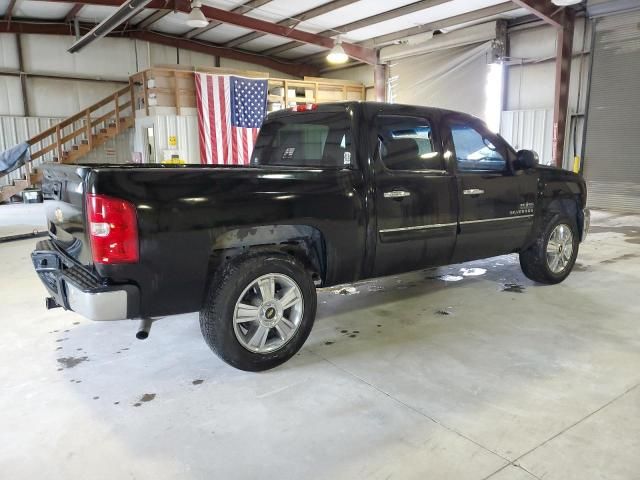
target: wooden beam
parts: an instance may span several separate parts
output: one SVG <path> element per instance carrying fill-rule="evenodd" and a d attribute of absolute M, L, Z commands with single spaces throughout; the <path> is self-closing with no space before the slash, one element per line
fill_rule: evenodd
<path fill-rule="evenodd" d="M 570 79 L 572 58 L 573 42 L 575 19 L 575 10 L 568 8 L 564 8 L 559 17 L 562 27 L 557 30 L 556 76 L 554 106 L 553 135 L 553 159 L 556 166 L 562 168 L 563 164 L 568 112 Z"/>
<path fill-rule="evenodd" d="M 295 76 L 302 77 L 306 75 L 317 75 L 318 69 L 310 65 L 286 62 L 260 55 L 260 54 L 237 50 L 227 48 L 200 41 L 196 41 L 180 37 L 162 34 L 150 31 L 132 31 L 128 33 L 129 37 L 192 51 L 203 53 L 214 56 L 234 59 L 259 65 L 286 73 Z"/>
<path fill-rule="evenodd" d="M 226 23 L 231 24 L 253 30 L 286 38 L 291 38 L 305 44 L 315 45 L 331 49 L 334 45 L 334 40 L 328 37 L 300 30 L 293 29 L 283 26 L 251 17 L 245 16 L 208 6 L 203 6 L 202 11 L 206 17 Z M 376 64 L 376 55 L 373 50 L 357 45 L 343 42 L 342 46 L 347 54 L 356 59 L 372 64 Z"/>
<path fill-rule="evenodd" d="M 207 42 L 187 39 L 166 34 L 162 34 L 146 30 L 141 31 L 135 30 L 114 30 L 109 36 L 129 37 L 178 48 L 204 53 L 210 55 L 238 60 L 259 65 L 286 73 L 298 77 L 318 75 L 319 69 L 311 65 L 304 64 L 271 58 L 258 53 L 228 48 Z M 60 22 L 54 23 L 14 22 L 0 21 L 0 31 L 6 31 L 12 33 L 28 33 L 62 35 L 74 35 L 73 29 L 70 25 Z M 88 31 L 95 25 L 87 24 L 81 24 L 81 31 Z"/>
<path fill-rule="evenodd" d="M 83 4 L 75 3 L 66 15 L 64 20 L 65 24 L 73 21 L 84 6 Z"/>
<path fill-rule="evenodd" d="M 558 19 L 558 14 L 562 9 L 562 7 L 556 7 L 552 5 L 550 1 L 544 0 L 511 0 L 518 6 L 525 8 L 538 17 L 557 28 L 563 27 L 561 23 Z"/>
<path fill-rule="evenodd" d="M 73 29 L 70 25 L 60 22 L 51 23 L 49 22 L 10 22 L 6 20 L 2 20 L 0 23 L 0 31 L 3 31 L 11 33 L 20 33 L 29 34 L 31 33 L 38 34 L 71 35 L 73 35 Z"/>
<path fill-rule="evenodd" d="M 243 14 L 260 7 L 272 1 L 273 0 L 249 0 L 248 2 L 233 9 L 231 11 L 235 13 Z M 193 38 L 222 24 L 222 22 L 218 22 L 212 21 L 207 26 L 191 30 L 183 35 L 186 38 Z"/>
<path fill-rule="evenodd" d="M 136 24 L 134 28 L 140 30 L 145 30 L 149 28 L 152 24 L 158 21 L 162 18 L 171 13 L 171 10 L 157 10 L 152 13 L 145 18 L 137 24 Z"/>
<path fill-rule="evenodd" d="M 322 31 L 317 35 L 331 37 L 341 34 L 343 34 L 402 16 L 424 10 L 445 3 L 450 0 L 421 0 L 416 2 L 368 17 L 363 19 L 339 26 L 329 30 Z M 303 45 L 301 42 L 289 42 L 289 43 L 268 49 L 260 53 L 268 55 L 275 55 Z"/>
<path fill-rule="evenodd" d="M 12 16 L 13 16 L 13 12 L 17 0 L 10 0 L 4 15 L 3 18 L 7 23 L 9 25 L 11 24 Z"/>
<path fill-rule="evenodd" d="M 291 17 L 278 22 L 279 25 L 283 25 L 289 27 L 293 27 L 300 23 L 330 12 L 334 11 L 345 6 L 355 3 L 360 0 L 334 0 Z M 225 43 L 225 46 L 230 47 L 234 47 L 248 42 L 257 38 L 265 36 L 266 34 L 259 32 L 252 32 Z"/>
<path fill-rule="evenodd" d="M 325 36 L 290 28 L 270 22 L 206 5 L 202 5 L 201 10 L 205 17 L 211 20 L 238 26 L 263 33 L 292 39 L 306 44 L 317 45 L 329 49 L 334 46 L 334 40 Z M 376 55 L 374 50 L 359 45 L 343 42 L 342 46 L 347 54 L 353 58 L 372 64 L 376 64 Z M 189 14 L 191 9 L 189 0 L 170 0 L 174 10 Z M 121 6 L 121 0 L 81 0 L 76 3 L 82 3 L 86 5 L 98 5 Z M 152 0 L 145 8 L 167 8 L 166 0 Z M 421 0 L 431 2 L 444 0 Z M 60 1 L 58 0 L 44 0 L 48 1 Z"/>

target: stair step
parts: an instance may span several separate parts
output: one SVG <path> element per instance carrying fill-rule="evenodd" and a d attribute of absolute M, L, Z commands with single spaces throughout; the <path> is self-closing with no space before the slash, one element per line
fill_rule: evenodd
<path fill-rule="evenodd" d="M 42 182 L 43 176 L 42 172 L 38 171 L 30 174 L 29 177 L 30 184 L 34 185 Z"/>

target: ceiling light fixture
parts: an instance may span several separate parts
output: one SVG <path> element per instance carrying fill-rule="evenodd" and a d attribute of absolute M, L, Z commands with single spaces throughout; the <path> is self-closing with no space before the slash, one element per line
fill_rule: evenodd
<path fill-rule="evenodd" d="M 194 0 L 191 3 L 191 10 L 186 21 L 187 25 L 192 28 L 199 28 L 206 27 L 209 23 L 208 19 L 203 15 L 201 8 L 202 5 L 200 1 Z"/>
<path fill-rule="evenodd" d="M 583 0 L 552 0 L 552 3 L 557 6 L 563 7 L 564 6 L 568 6 L 580 4 Z"/>
<path fill-rule="evenodd" d="M 336 39 L 334 46 L 329 52 L 326 57 L 328 62 L 334 64 L 342 64 L 346 63 L 349 59 L 349 57 L 344 50 L 341 44 L 342 43 L 340 39 Z"/>

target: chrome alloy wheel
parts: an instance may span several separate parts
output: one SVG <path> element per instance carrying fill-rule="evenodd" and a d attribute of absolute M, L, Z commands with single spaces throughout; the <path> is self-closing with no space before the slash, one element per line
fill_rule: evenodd
<path fill-rule="evenodd" d="M 242 346 L 251 352 L 264 354 L 278 350 L 291 340 L 298 329 L 303 318 L 304 306 L 303 296 L 299 287 L 290 277 L 277 273 L 271 273 L 260 277 L 251 282 L 244 290 L 236 303 L 233 318 L 233 324 L 236 337 Z"/>
<path fill-rule="evenodd" d="M 558 274 L 562 273 L 569 263 L 573 253 L 573 235 L 569 226 L 565 224 L 558 224 L 553 230 L 548 241 L 546 251 L 546 258 L 548 267 L 554 274 Z"/>

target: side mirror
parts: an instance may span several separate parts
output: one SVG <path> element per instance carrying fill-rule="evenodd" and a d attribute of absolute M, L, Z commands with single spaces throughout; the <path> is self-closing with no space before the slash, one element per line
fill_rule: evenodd
<path fill-rule="evenodd" d="M 539 161 L 538 155 L 535 151 L 531 150 L 519 150 L 517 153 L 517 167 L 520 169 L 528 169 L 533 168 L 538 165 Z"/>

